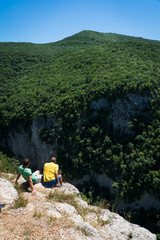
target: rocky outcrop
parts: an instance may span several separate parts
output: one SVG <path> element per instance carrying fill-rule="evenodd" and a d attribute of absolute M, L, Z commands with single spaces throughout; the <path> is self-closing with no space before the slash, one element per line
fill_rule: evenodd
<path fill-rule="evenodd" d="M 18 199 L 18 194 L 16 190 L 13 186 L 8 180 L 0 178 L 0 202 L 1 202 L 5 203 L 4 202 L 8 204 L 10 204 L 14 203 L 15 200 Z"/>
<path fill-rule="evenodd" d="M 87 202 L 81 199 L 80 194 L 77 188 L 71 184 L 67 183 L 64 183 L 62 188 L 45 188 L 41 183 L 34 185 L 37 192 L 36 196 L 32 197 L 31 193 L 25 190 L 21 193 L 21 197 L 29 201 L 25 208 L 11 209 L 2 209 L 0 226 L 1 228 L 1 240 L 8 239 L 24 239 L 25 237 L 28 239 L 40 239 L 44 238 L 51 239 L 55 238 L 59 240 L 63 239 L 90 240 L 122 240 L 126 239 L 141 240 L 155 240 L 156 236 L 147 230 L 137 225 L 130 223 L 116 213 L 111 212 L 107 209 L 103 209 L 98 207 L 88 205 Z M 0 179 L 0 186 L 4 186 L 4 189 L 8 188 L 13 190 L 14 188 L 10 182 L 4 179 Z M 0 192 L 0 199 L 5 193 Z M 22 186 L 24 183 L 23 179 L 20 180 Z"/>
<path fill-rule="evenodd" d="M 21 125 L 17 126 L 17 130 L 13 129 L 9 131 L 7 141 L 8 146 L 17 158 L 18 159 L 22 160 L 26 157 L 30 159 L 31 163 L 31 167 L 38 169 L 41 169 L 45 163 L 49 161 L 52 155 L 56 156 L 56 153 L 55 146 L 52 145 L 52 146 L 48 144 L 40 138 L 39 133 L 40 128 L 48 124 L 48 122 L 45 122 L 40 120 L 34 119 L 31 125 L 32 126 L 29 126 L 27 130 Z M 4 142 L 3 145 L 5 146 Z"/>
<path fill-rule="evenodd" d="M 123 240 L 126 239 L 133 239 L 138 240 L 143 239 L 148 240 L 152 239 L 156 239 L 156 237 L 152 235 L 150 235 L 150 232 L 143 228 L 135 224 L 132 224 L 127 221 L 116 213 L 110 213 L 106 210 L 102 210 L 104 211 L 103 214 L 100 215 L 100 220 L 105 221 L 103 222 L 108 221 L 108 225 L 107 223 L 101 230 L 102 232 L 102 236 L 104 232 L 105 237 L 113 239 Z"/>
<path fill-rule="evenodd" d="M 13 186 L 8 180 L 1 178 L 0 179 L 0 203 L 3 203 L 10 204 L 14 203 L 15 200 L 18 199 L 18 194 L 16 190 Z"/>

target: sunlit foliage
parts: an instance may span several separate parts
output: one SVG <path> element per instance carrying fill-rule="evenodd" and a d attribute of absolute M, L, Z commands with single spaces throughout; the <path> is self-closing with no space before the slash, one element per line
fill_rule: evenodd
<path fill-rule="evenodd" d="M 104 172 L 114 180 L 117 191 L 120 196 L 127 199 L 139 196 L 144 191 L 158 192 L 160 185 L 160 130 L 159 126 L 160 118 L 160 46 L 159 42 L 113 34 L 108 34 L 84 31 L 71 37 L 55 43 L 46 44 L 16 43 L 0 43 L 0 123 L 1 135 L 4 139 L 9 129 L 16 128 L 18 123 L 29 125 L 33 119 L 55 119 L 54 123 L 39 130 L 41 138 L 49 144 L 56 144 L 59 161 L 63 170 L 72 177 L 83 175 L 94 171 L 98 173 Z M 101 98 L 106 98 L 109 104 L 132 93 L 148 96 L 148 106 L 146 110 L 147 115 L 139 114 L 129 122 L 129 127 L 135 134 L 130 136 L 122 131 L 114 131 L 113 126 L 105 123 L 111 109 L 99 110 L 98 115 L 94 115 L 90 107 L 92 102 Z"/>

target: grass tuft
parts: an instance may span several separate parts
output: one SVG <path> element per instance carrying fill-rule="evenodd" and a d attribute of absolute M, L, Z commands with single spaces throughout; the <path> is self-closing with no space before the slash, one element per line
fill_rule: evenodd
<path fill-rule="evenodd" d="M 33 217 L 41 218 L 42 217 L 42 213 L 40 212 L 35 211 L 33 215 Z"/>
<path fill-rule="evenodd" d="M 18 197 L 20 198 L 16 200 L 13 206 L 10 207 L 10 209 L 15 209 L 19 208 L 24 207 L 28 204 L 28 200 L 25 199 L 21 196 Z"/>

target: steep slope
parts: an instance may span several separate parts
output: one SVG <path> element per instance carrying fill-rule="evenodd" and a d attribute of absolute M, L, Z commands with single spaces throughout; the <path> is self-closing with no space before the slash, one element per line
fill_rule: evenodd
<path fill-rule="evenodd" d="M 133 41 L 124 36 L 119 39 L 117 35 L 111 34 L 107 35 L 93 32 L 84 31 L 68 39 L 52 44 L 43 45 L 24 43 L 1 43 L 0 48 L 1 59 L 0 68 L 1 74 L 0 78 L 1 86 L 1 106 L 2 123 L 7 122 L 14 119 L 15 113 L 21 118 L 33 118 L 46 112 L 50 115 L 57 104 L 62 105 L 63 100 L 71 94 L 79 101 L 83 95 L 86 95 L 87 101 L 93 99 L 106 95 L 110 98 L 129 92 L 143 92 L 150 88 L 157 88 L 159 81 L 159 45 L 155 44 L 151 41 L 144 43 L 138 39 L 133 37 Z M 87 46 L 84 47 L 83 40 L 86 42 Z"/>
<path fill-rule="evenodd" d="M 160 147 L 159 114 L 160 91 L 159 87 L 160 73 L 160 42 L 114 34 L 108 34 L 89 31 L 84 31 L 56 43 L 44 44 L 18 43 L 0 43 L 0 50 L 0 123 L 1 149 L 16 156 L 20 160 L 28 155 L 32 162 L 32 167 L 42 167 L 44 162 L 48 160 L 51 154 L 57 155 L 62 169 L 70 178 L 80 178 L 88 174 L 92 177 L 92 173 L 104 174 L 112 179 L 118 195 L 126 201 L 137 199 L 147 191 L 157 199 L 159 198 L 160 171 L 159 156 Z"/>

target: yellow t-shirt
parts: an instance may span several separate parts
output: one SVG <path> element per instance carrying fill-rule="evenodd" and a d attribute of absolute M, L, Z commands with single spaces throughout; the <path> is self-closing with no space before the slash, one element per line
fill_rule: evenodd
<path fill-rule="evenodd" d="M 44 166 L 43 180 L 44 182 L 48 182 L 54 180 L 55 178 L 55 171 L 58 170 L 59 170 L 59 166 L 56 164 L 52 162 L 48 163 L 47 162 Z"/>

